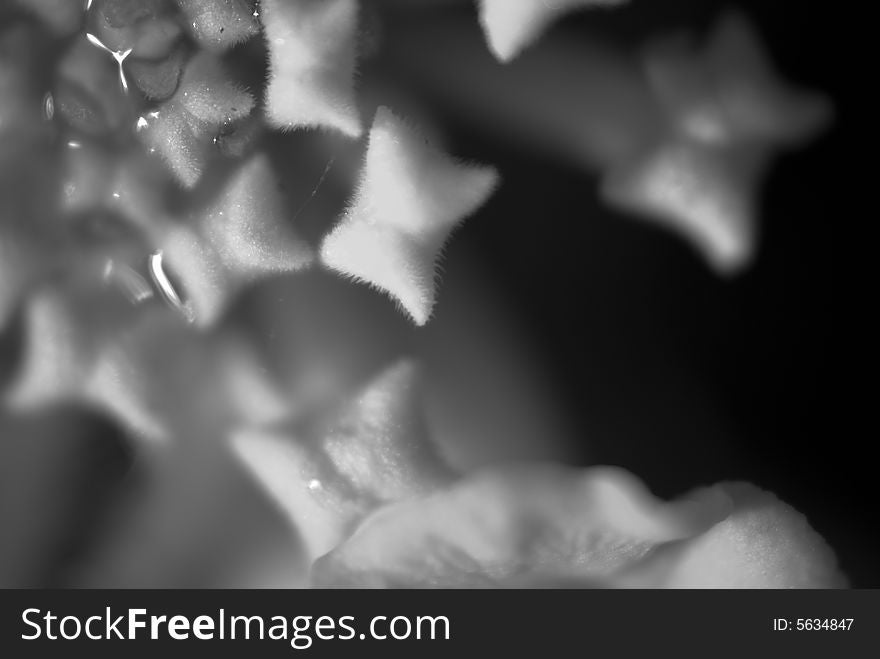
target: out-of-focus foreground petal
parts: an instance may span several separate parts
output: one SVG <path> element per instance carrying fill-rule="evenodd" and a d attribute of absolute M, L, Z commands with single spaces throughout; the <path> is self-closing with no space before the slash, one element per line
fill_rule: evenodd
<path fill-rule="evenodd" d="M 637 479 L 622 470 L 604 467 L 581 470 L 547 465 L 495 469 L 466 479 L 451 488 L 423 499 L 388 506 L 371 515 L 346 542 L 314 563 L 313 580 L 316 585 L 448 587 L 548 585 L 651 586 L 677 585 L 828 586 L 840 583 L 832 554 L 798 514 L 771 497 L 743 498 L 739 487 L 719 486 L 702 489 L 667 504 L 653 497 Z"/>
<path fill-rule="evenodd" d="M 556 20 L 566 13 L 580 8 L 597 7 L 609 7 L 622 4 L 628 0 L 480 0 L 480 20 L 489 46 L 495 56 L 502 62 L 508 62 L 534 41 Z"/>

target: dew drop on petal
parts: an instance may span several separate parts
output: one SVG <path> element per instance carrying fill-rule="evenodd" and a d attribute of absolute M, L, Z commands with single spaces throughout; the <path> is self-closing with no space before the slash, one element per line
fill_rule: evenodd
<path fill-rule="evenodd" d="M 54 98 L 51 92 L 46 92 L 43 99 L 43 111 L 45 119 L 50 121 L 53 119 L 55 111 L 55 105 Z"/>

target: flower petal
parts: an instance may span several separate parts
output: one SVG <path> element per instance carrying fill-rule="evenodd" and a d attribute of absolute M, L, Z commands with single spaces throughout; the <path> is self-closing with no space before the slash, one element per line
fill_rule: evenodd
<path fill-rule="evenodd" d="M 194 35 L 200 46 L 211 51 L 222 51 L 245 41 L 258 33 L 259 25 L 253 4 L 247 0 L 177 0 L 178 4 L 189 20 Z"/>
<path fill-rule="evenodd" d="M 250 94 L 233 83 L 229 78 L 218 58 L 208 53 L 201 53 L 194 56 L 186 66 L 177 96 L 185 109 L 198 120 L 212 126 L 217 126 L 244 118 L 250 113 L 254 106 L 254 99 Z"/>
<path fill-rule="evenodd" d="M 85 14 L 85 5 L 75 0 L 15 0 L 17 4 L 34 14 L 54 32 L 60 36 L 73 34 L 81 25 Z"/>
<path fill-rule="evenodd" d="M 424 325 L 430 317 L 435 301 L 435 267 L 440 253 L 454 228 L 483 204 L 497 185 L 498 175 L 493 168 L 464 165 L 427 143 L 386 108 L 379 108 L 370 133 L 368 150 L 355 197 L 339 223 L 324 240 L 321 250 L 322 261 L 328 267 L 344 275 L 370 284 L 386 292 L 399 303 L 417 325 Z"/>
<path fill-rule="evenodd" d="M 736 13 L 724 17 L 699 53 L 683 39 L 666 40 L 646 50 L 644 66 L 651 90 L 659 104 L 665 125 L 651 144 L 619 160 L 607 170 L 601 186 L 607 203 L 655 220 L 677 231 L 697 247 L 710 265 L 721 274 L 736 274 L 749 265 L 757 248 L 756 197 L 761 178 L 772 156 L 784 147 L 795 145 L 813 136 L 828 120 L 832 112 L 825 98 L 792 90 L 776 78 L 748 23 Z"/>
<path fill-rule="evenodd" d="M 358 18 L 357 0 L 301 0 L 294 2 L 279 0 L 262 0 L 260 11 L 268 46 L 270 70 L 266 101 L 267 118 L 276 128 L 332 128 L 352 137 L 360 136 L 362 129 L 354 95 L 354 80 Z"/>
<path fill-rule="evenodd" d="M 548 465 L 501 468 L 474 475 L 446 490 L 425 498 L 386 506 L 367 518 L 348 540 L 315 563 L 312 578 L 317 585 L 472 587 L 570 582 L 580 584 L 603 580 L 648 555 L 657 545 L 696 537 L 726 517 L 732 508 L 729 497 L 719 490 L 701 490 L 669 504 L 655 499 L 638 480 L 622 470 L 610 468 L 579 470 Z"/>
<path fill-rule="evenodd" d="M 846 578 L 839 570 L 835 555 L 822 538 L 810 526 L 806 518 L 774 495 L 748 483 L 726 483 L 716 487 L 732 499 L 735 508 L 727 518 L 703 534 L 687 542 L 667 546 L 621 581 L 625 584 L 643 587 L 712 588 L 837 588 L 846 586 Z"/>
<path fill-rule="evenodd" d="M 449 482 L 452 474 L 434 449 L 427 432 L 418 399 L 417 372 L 412 362 L 403 361 L 388 369 L 368 384 L 354 400 L 308 427 L 290 426 L 245 429 L 235 435 L 233 442 L 236 452 L 286 513 L 301 535 L 311 558 L 319 556 L 334 547 L 360 519 L 381 503 L 419 496 Z"/>
<path fill-rule="evenodd" d="M 673 230 L 695 246 L 716 272 L 723 274 L 735 273 L 746 267 L 753 257 L 757 240 L 755 188 L 763 163 L 745 153 L 736 158 L 716 148 L 706 147 L 684 141 L 663 146 L 626 166 L 614 168 L 606 175 L 601 188 L 604 199 L 618 208 L 630 211 Z"/>
<path fill-rule="evenodd" d="M 508 62 L 514 58 L 525 48 L 537 40 L 550 24 L 566 13 L 580 8 L 593 7 L 608 7 L 622 4 L 628 0 L 480 0 L 480 21 L 493 54 L 502 62 Z"/>

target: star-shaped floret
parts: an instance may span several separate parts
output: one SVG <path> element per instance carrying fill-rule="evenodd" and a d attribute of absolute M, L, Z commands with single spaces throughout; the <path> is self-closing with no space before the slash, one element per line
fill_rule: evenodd
<path fill-rule="evenodd" d="M 193 34 L 200 46 L 209 50 L 222 51 L 247 40 L 259 32 L 258 12 L 254 8 L 254 2 L 247 0 L 176 0 L 178 4 L 189 19 Z"/>
<path fill-rule="evenodd" d="M 128 338 L 127 333 L 134 325 L 135 312 L 118 291 L 110 289 L 103 294 L 90 295 L 81 290 L 47 288 L 31 295 L 24 308 L 24 352 L 18 375 L 5 395 L 5 403 L 14 409 L 26 410 L 61 402 L 75 402 L 95 407 L 118 417 L 136 433 L 152 438 L 166 438 L 166 430 L 147 404 L 149 392 L 145 383 L 127 361 L 123 348 Z"/>
<path fill-rule="evenodd" d="M 187 64 L 175 94 L 157 109 L 138 118 L 136 126 L 138 134 L 151 152 L 158 152 L 182 185 L 189 188 L 196 186 L 204 171 L 217 134 L 225 127 L 240 121 L 249 115 L 254 106 L 254 100 L 250 93 L 231 80 L 216 57 L 206 52 L 193 57 Z"/>
<path fill-rule="evenodd" d="M 372 513 L 349 538 L 313 565 L 312 578 L 317 586 L 378 587 L 599 587 L 820 588 L 840 587 L 846 583 L 832 551 L 802 516 L 772 495 L 746 483 L 725 483 L 697 490 L 668 503 L 655 498 L 637 478 L 617 468 L 598 467 L 582 470 L 559 466 L 533 465 L 495 468 L 469 476 L 431 496 L 391 504 Z"/>
<path fill-rule="evenodd" d="M 361 136 L 362 128 L 355 97 L 354 84 L 358 22 L 358 6 L 356 0 L 303 0 L 296 2 L 281 0 L 262 0 L 260 11 L 269 53 L 269 81 L 266 96 L 266 112 L 269 123 L 278 128 L 331 128 L 353 137 Z"/>
<path fill-rule="evenodd" d="M 284 210 L 275 175 L 266 155 L 258 155 L 243 164 L 229 179 L 214 202 L 186 222 L 169 225 L 165 233 L 157 238 L 164 262 L 181 281 L 188 309 L 197 325 L 204 326 L 214 323 L 224 311 L 229 301 L 246 285 L 265 277 L 292 272 L 308 267 L 313 259 L 312 249 L 298 235 Z"/>
<path fill-rule="evenodd" d="M 454 228 L 483 204 L 497 185 L 498 175 L 493 168 L 461 164 L 429 143 L 386 108 L 379 108 L 371 129 L 365 161 L 354 198 L 338 224 L 324 240 L 321 250 L 322 261 L 328 267 L 344 275 L 370 284 L 384 291 L 397 301 L 417 325 L 424 325 L 430 317 L 435 301 L 435 268 L 440 253 Z"/>
<path fill-rule="evenodd" d="M 227 335 L 197 333 L 159 301 L 145 276 L 127 264 L 110 262 L 101 282 L 83 279 L 60 286 L 47 287 L 30 296 L 25 305 L 23 329 L 24 351 L 18 374 L 4 394 L 4 403 L 14 409 L 28 410 L 59 402 L 74 402 L 107 413 L 137 437 L 156 442 L 197 431 L 191 424 L 223 433 L 233 426 L 266 423 L 281 417 L 286 408 L 285 402 L 248 348 Z"/>
<path fill-rule="evenodd" d="M 15 0 L 16 4 L 31 12 L 51 30 L 59 36 L 67 36 L 75 32 L 82 24 L 85 14 L 85 3 L 74 0 Z"/>
<path fill-rule="evenodd" d="M 502 62 L 508 62 L 514 58 L 524 49 L 536 41 L 547 28 L 564 14 L 581 8 L 608 7 L 622 4 L 628 0 L 479 0 L 480 20 L 490 48 L 495 56 Z"/>
<path fill-rule="evenodd" d="M 298 529 L 312 559 L 328 551 L 339 542 L 357 521 L 378 505 L 425 494 L 449 482 L 452 477 L 451 471 L 435 451 L 422 414 L 416 368 L 411 361 L 401 361 L 380 374 L 349 402 L 315 420 L 290 423 L 280 426 L 242 430 L 234 437 L 234 446 L 238 454 Z"/>
<path fill-rule="evenodd" d="M 136 3 L 129 0 L 105 0 L 97 5 L 97 17 L 88 23 L 94 38 L 111 52 L 121 52 L 130 51 L 133 58 L 158 59 L 168 54 L 176 43 L 181 39 L 183 32 L 176 17 L 165 12 L 161 3 L 151 0 Z"/>
<path fill-rule="evenodd" d="M 754 256 L 757 232 L 756 191 L 768 162 L 777 151 L 803 142 L 824 126 L 830 115 L 829 103 L 821 97 L 790 89 L 777 79 L 746 21 L 734 13 L 723 19 L 702 53 L 691 50 L 683 40 L 672 40 L 648 50 L 646 57 L 647 77 L 666 116 L 665 132 L 640 152 L 617 163 L 608 170 L 602 184 L 603 197 L 613 205 L 661 221 L 693 243 L 716 271 L 726 274 L 741 271 Z"/>

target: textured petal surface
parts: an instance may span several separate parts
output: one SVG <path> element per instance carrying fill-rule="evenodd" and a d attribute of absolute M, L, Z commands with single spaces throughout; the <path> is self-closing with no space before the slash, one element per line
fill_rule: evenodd
<path fill-rule="evenodd" d="M 363 516 L 382 503 L 421 495 L 446 483 L 451 479 L 451 473 L 435 451 L 427 433 L 418 396 L 417 373 L 411 362 L 403 361 L 384 372 L 371 382 L 349 403 L 306 427 L 289 426 L 243 430 L 235 436 L 234 445 L 237 452 L 300 532 L 312 559 L 333 548 Z"/>
<path fill-rule="evenodd" d="M 216 137 L 223 128 L 242 120 L 250 114 L 254 106 L 254 100 L 250 93 L 231 81 L 217 57 L 209 53 L 202 53 L 191 58 L 187 64 L 175 94 L 157 109 L 138 118 L 136 125 L 138 135 L 152 153 L 158 153 L 181 184 L 188 188 L 195 187 L 204 172 Z"/>
<path fill-rule="evenodd" d="M 4 395 L 4 403 L 17 410 L 31 410 L 61 402 L 75 402 L 107 413 L 135 436 L 152 441 L 166 440 L 173 436 L 184 439 L 189 432 L 226 433 L 229 426 L 270 422 L 280 417 L 286 406 L 252 353 L 233 338 L 221 334 L 209 335 L 194 332 L 180 317 L 159 304 L 153 295 L 137 301 L 110 286 L 91 289 L 79 285 L 61 290 L 47 289 L 31 295 L 24 310 L 24 354 L 17 375 Z"/>
<path fill-rule="evenodd" d="M 422 499 L 390 505 L 370 516 L 346 542 L 315 563 L 313 574 L 316 585 L 451 587 L 595 583 L 644 558 L 658 545 L 685 540 L 703 533 L 730 514 L 731 502 L 726 494 L 717 490 L 701 490 L 669 504 L 655 499 L 638 480 L 622 470 L 607 468 L 579 470 L 564 467 L 531 465 L 495 469 L 466 478 L 450 488 Z"/>
<path fill-rule="evenodd" d="M 292 3 L 281 0 L 262 0 L 260 12 L 269 51 L 269 80 L 266 99 L 267 118 L 272 125 L 279 128 L 331 128 L 357 138 L 362 131 L 354 93 L 358 7 L 356 0 L 298 0 Z"/>
<path fill-rule="evenodd" d="M 497 185 L 498 177 L 494 169 L 461 164 L 426 142 L 414 131 L 385 108 L 380 108 L 372 126 L 366 158 L 355 196 L 340 222 L 324 240 L 320 255 L 326 266 L 344 275 L 370 284 L 386 292 L 399 303 L 417 325 L 425 325 L 431 314 L 435 300 L 435 267 L 441 250 L 455 227 L 484 203 Z"/>
<path fill-rule="evenodd" d="M 840 572 L 834 553 L 802 514 L 770 493 L 748 483 L 726 483 L 716 486 L 733 500 L 734 508 L 730 515 L 705 533 L 683 544 L 669 545 L 620 581 L 627 585 L 646 587 L 707 588 L 839 588 L 848 585 L 845 576 Z"/>

